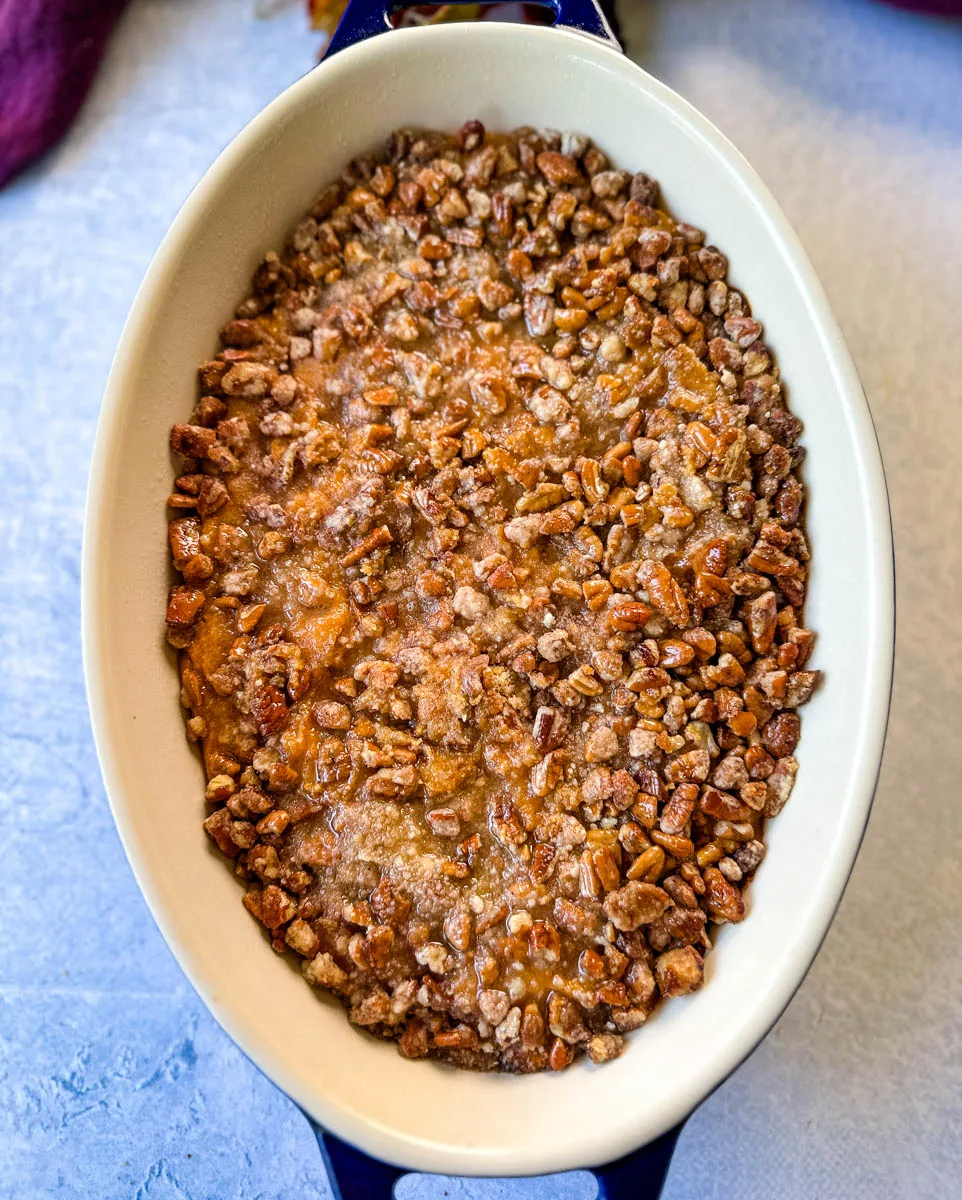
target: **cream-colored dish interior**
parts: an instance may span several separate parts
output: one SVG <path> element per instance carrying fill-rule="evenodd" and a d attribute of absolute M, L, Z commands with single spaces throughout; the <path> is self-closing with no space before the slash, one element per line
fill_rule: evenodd
<path fill-rule="evenodd" d="M 874 436 L 853 368 L 811 270 L 769 197 L 727 143 L 683 103 L 622 57 L 578 35 L 513 25 L 440 27 L 389 34 L 338 56 L 290 89 L 231 145 L 189 200 L 150 270 L 126 329 L 108 389 L 91 483 L 85 562 L 85 650 L 96 736 L 114 811 L 141 886 L 180 962 L 218 1018 L 252 1058 L 315 1117 L 375 1154 L 421 1169 L 492 1174 L 537 1172 L 604 1162 L 656 1136 L 686 1114 L 756 1043 L 787 1003 L 823 937 L 856 852 L 873 791 L 888 704 L 892 629 L 891 548 L 884 488 Z M 351 1028 L 339 1004 L 322 1002 L 272 950 L 240 903 L 241 890 L 210 849 L 202 830 L 202 767 L 184 740 L 177 682 L 161 628 L 168 583 L 164 501 L 171 475 L 167 429 L 189 413 L 195 393 L 195 364 L 217 348 L 216 332 L 244 292 L 259 257 L 281 241 L 316 192 L 352 156 L 378 145 L 396 125 L 454 128 L 471 116 L 498 130 L 526 124 L 584 131 L 620 166 L 656 175 L 675 214 L 702 227 L 731 258 L 733 280 L 747 292 L 780 362 L 794 411 L 804 420 L 813 569 L 807 621 L 819 634 L 813 665 L 825 670 L 824 684 L 804 712 L 798 784 L 785 812 L 769 827 L 769 854 L 750 890 L 750 917 L 719 936 L 703 992 L 664 1004 L 646 1027 L 631 1036 L 624 1057 L 602 1067 L 582 1064 L 562 1074 L 520 1078 L 470 1075 L 425 1062 L 413 1062 Z"/>

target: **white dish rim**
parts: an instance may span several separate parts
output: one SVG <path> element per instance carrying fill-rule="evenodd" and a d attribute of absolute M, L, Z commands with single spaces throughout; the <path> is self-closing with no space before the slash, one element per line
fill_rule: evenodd
<path fill-rule="evenodd" d="M 411 1141 L 328 1105 L 321 1105 L 292 1076 L 286 1063 L 273 1059 L 235 1019 L 229 998 L 215 994 L 199 963 L 185 954 L 158 898 L 138 847 L 129 800 L 114 772 L 106 698 L 109 682 L 101 669 L 103 629 L 98 626 L 97 548 L 107 529 L 107 497 L 102 486 L 109 460 L 119 452 L 127 392 L 125 385 L 150 322 L 153 306 L 169 281 L 169 262 L 190 238 L 198 216 L 223 179 L 317 83 L 313 73 L 301 78 L 264 109 L 224 150 L 185 202 L 152 262 L 125 325 L 105 393 L 92 462 L 84 530 L 82 604 L 84 662 L 94 735 L 114 818 L 135 875 L 156 922 L 182 969 L 222 1027 L 257 1065 L 313 1117 L 344 1138 L 385 1159 L 416 1169 L 465 1174 L 530 1174 L 603 1162 L 651 1140 L 680 1121 L 739 1065 L 775 1023 L 803 979 L 827 931 L 852 868 L 870 810 L 882 754 L 891 687 L 894 644 L 894 583 L 891 528 L 886 489 L 874 428 L 849 352 L 816 276 L 798 240 L 769 191 L 734 147 L 691 105 L 612 49 L 571 31 L 545 27 L 512 27 L 512 37 L 557 38 L 559 54 L 570 48 L 559 40 L 575 39 L 580 54 L 603 56 L 606 68 L 614 58 L 648 94 L 720 156 L 752 196 L 758 220 L 766 224 L 798 281 L 852 426 L 862 484 L 872 516 L 869 532 L 874 575 L 872 694 L 868 697 L 852 753 L 857 762 L 857 785 L 838 830 L 831 876 L 822 888 L 817 919 L 811 919 L 799 941 L 793 969 L 757 1001 L 749 1028 L 723 1048 L 687 1088 L 667 1092 L 661 1120 L 631 1130 L 626 1123 L 604 1146 L 587 1152 L 579 1145 L 573 1152 L 518 1154 L 493 1162 L 482 1147 L 464 1148 L 463 1152 Z M 421 27 L 393 32 L 390 39 L 459 39 L 469 35 L 476 46 L 503 36 L 493 24 Z M 320 72 L 348 71 L 364 56 L 382 56 L 391 49 L 381 36 L 346 50 L 320 68 Z"/>

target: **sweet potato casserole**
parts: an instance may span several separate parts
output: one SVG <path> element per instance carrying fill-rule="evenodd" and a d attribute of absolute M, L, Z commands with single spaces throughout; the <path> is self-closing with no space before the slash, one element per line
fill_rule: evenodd
<path fill-rule="evenodd" d="M 182 459 L 168 532 L 178 580 L 167 608 L 168 637 L 178 654 L 188 734 L 204 751 L 208 834 L 245 884 L 244 902 L 279 951 L 298 954 L 306 980 L 343 998 L 351 1020 L 413 1057 L 436 1056 L 465 1067 L 526 1072 L 612 1058 L 659 1000 L 698 989 L 714 926 L 744 919 L 743 887 L 764 857 L 763 823 L 786 803 L 797 771 L 798 707 L 811 695 L 818 673 L 807 668 L 813 637 L 801 621 L 809 556 L 802 527 L 800 422 L 786 409 L 777 369 L 746 297 L 727 282 L 728 262 L 701 231 L 666 214 L 653 179 L 614 168 L 586 138 L 525 129 L 493 136 L 472 120 L 456 134 L 395 132 L 383 154 L 357 159 L 318 198 L 279 256 L 269 252 L 221 337 L 223 350 L 200 368 L 200 397 L 189 421 L 171 430 L 171 450 Z"/>

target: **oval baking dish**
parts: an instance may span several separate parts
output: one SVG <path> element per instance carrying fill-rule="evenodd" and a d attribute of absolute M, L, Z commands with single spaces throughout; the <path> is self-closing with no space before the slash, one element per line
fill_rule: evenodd
<path fill-rule="evenodd" d="M 604 1164 L 658 1140 L 658 1158 L 629 1193 L 654 1195 L 670 1154 L 670 1132 L 764 1037 L 802 980 L 831 921 L 854 861 L 873 797 L 888 711 L 894 627 L 892 548 L 886 491 L 872 422 L 851 360 L 812 267 L 770 194 L 734 148 L 692 107 L 619 53 L 593 6 L 582 0 L 560 18 L 597 36 L 555 27 L 467 23 L 426 27 L 357 40 L 387 28 L 382 8 L 352 7 L 326 61 L 276 99 L 224 151 L 187 200 L 149 269 L 125 328 L 106 390 L 91 473 L 83 562 L 84 657 L 95 737 L 114 815 L 135 874 L 163 935 L 214 1016 L 260 1068 L 319 1124 L 367 1153 L 405 1168 L 452 1174 L 531 1174 Z M 229 873 L 214 864 L 200 825 L 201 767 L 184 738 L 172 656 L 161 635 L 169 578 L 164 548 L 169 426 L 189 413 L 195 394 L 195 365 L 215 349 L 215 338 L 266 250 L 279 246 L 320 185 L 399 126 L 454 129 L 471 117 L 498 131 L 528 125 L 585 133 L 620 167 L 657 177 L 670 210 L 699 226 L 730 257 L 733 282 L 750 296 L 781 367 L 790 405 L 805 425 L 808 528 L 814 556 L 806 620 L 819 633 L 815 660 L 825 679 L 804 715 L 798 784 L 785 811 L 767 827 L 768 857 L 748 892 L 749 918 L 719 933 L 703 990 L 662 1007 L 618 1059 L 599 1068 L 583 1062 L 556 1076 L 479 1075 L 400 1058 L 393 1048 L 351 1029 L 338 1003 L 320 1001 L 254 932 Z M 349 1166 L 356 1184 L 362 1179 L 359 1155 Z"/>

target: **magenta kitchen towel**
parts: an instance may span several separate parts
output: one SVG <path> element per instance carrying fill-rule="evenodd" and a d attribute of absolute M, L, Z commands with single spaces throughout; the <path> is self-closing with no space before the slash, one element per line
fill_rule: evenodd
<path fill-rule="evenodd" d="M 0 0 L 0 186 L 59 140 L 76 115 L 91 84 L 110 35 L 126 0 Z"/>

